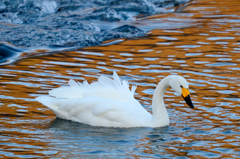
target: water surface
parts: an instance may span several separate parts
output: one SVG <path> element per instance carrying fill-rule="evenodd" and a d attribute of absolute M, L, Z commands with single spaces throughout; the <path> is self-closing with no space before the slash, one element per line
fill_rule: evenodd
<path fill-rule="evenodd" d="M 1 103 L 0 124 L 0 157 L 5 158 L 102 158 L 228 158 L 240 158 L 240 128 L 239 124 L 240 102 L 239 96 L 240 86 L 240 39 L 239 35 L 240 29 L 239 24 L 240 20 L 239 3 L 235 1 L 214 1 L 196 0 L 180 7 L 173 13 L 157 14 L 143 18 L 138 24 L 144 28 L 153 25 L 159 25 L 158 29 L 153 30 L 144 37 L 131 39 L 121 39 L 115 44 L 96 47 L 89 47 L 71 51 L 46 54 L 39 56 L 27 56 L 8 65 L 0 66 L 0 86 L 1 92 L 0 97 Z M 50 89 L 59 87 L 59 85 L 66 85 L 70 78 L 81 82 L 85 79 L 91 82 L 96 80 L 101 73 L 110 77 L 114 69 L 122 78 L 128 80 L 130 84 L 138 85 L 136 97 L 147 110 L 151 112 L 151 100 L 154 88 L 163 77 L 172 74 L 178 74 L 185 77 L 190 82 L 190 90 L 195 109 L 190 109 L 180 96 L 176 96 L 171 89 L 167 89 L 165 100 L 170 119 L 170 125 L 162 128 L 131 128 L 127 129 L 117 128 L 92 127 L 87 125 L 66 121 L 59 119 L 47 108 L 35 101 L 35 97 L 47 93 Z"/>

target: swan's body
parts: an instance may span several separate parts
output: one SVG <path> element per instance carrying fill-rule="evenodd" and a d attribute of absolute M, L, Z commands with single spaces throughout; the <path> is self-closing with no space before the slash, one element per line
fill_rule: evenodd
<path fill-rule="evenodd" d="M 99 77 L 98 81 L 91 84 L 89 84 L 85 81 L 82 83 L 78 83 L 72 80 L 69 81 L 69 86 L 60 87 L 49 91 L 49 96 L 42 96 L 36 98 L 39 102 L 51 109 L 59 118 L 78 122 L 94 126 L 117 127 L 161 127 L 169 124 L 169 119 L 167 111 L 164 104 L 163 98 L 164 92 L 170 85 L 175 91 L 183 96 L 189 106 L 193 108 L 189 95 L 188 84 L 183 77 L 176 75 L 171 75 L 164 78 L 158 85 L 153 95 L 153 99 L 152 104 L 153 114 L 146 111 L 134 97 L 135 88 L 134 85 L 130 91 L 127 81 L 121 81 L 117 74 L 114 71 L 113 79 L 103 76 Z"/>

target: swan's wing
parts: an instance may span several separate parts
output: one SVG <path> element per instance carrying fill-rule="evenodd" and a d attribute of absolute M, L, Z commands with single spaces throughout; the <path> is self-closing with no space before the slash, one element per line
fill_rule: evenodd
<path fill-rule="evenodd" d="M 115 100 L 106 98 L 98 97 L 97 98 L 89 97 L 77 99 L 57 99 L 52 97 L 46 96 L 42 96 L 35 99 L 37 99 L 37 100 L 49 108 L 59 117 L 65 119 L 96 126 L 125 126 L 122 124 L 126 123 L 130 123 L 129 119 L 135 115 L 134 104 L 140 104 L 136 101 L 131 103 L 116 102 Z M 147 112 L 142 112 L 145 113 Z M 122 125 L 117 125 L 120 124 Z"/>
<path fill-rule="evenodd" d="M 74 98 L 93 97 L 100 97 L 112 99 L 124 102 L 126 101 L 130 101 L 134 99 L 134 95 L 136 88 L 136 86 L 132 86 L 132 88 L 130 91 L 128 82 L 120 79 L 116 72 L 114 72 L 113 75 L 113 79 L 110 78 L 105 76 L 100 76 L 98 80 L 98 81 L 88 84 L 86 80 L 82 83 L 75 82 L 74 80 L 69 80 L 68 85 L 70 86 L 63 86 L 59 88 L 54 89 L 50 91 L 49 90 L 49 95 L 58 98 L 70 99 Z"/>

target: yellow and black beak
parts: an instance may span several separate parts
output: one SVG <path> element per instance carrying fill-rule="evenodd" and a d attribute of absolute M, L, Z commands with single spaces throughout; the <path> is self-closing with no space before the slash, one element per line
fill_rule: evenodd
<path fill-rule="evenodd" d="M 194 106 L 191 100 L 190 95 L 189 89 L 187 89 L 183 87 L 182 88 L 182 97 L 183 97 L 185 101 L 188 105 L 190 108 L 194 108 Z"/>

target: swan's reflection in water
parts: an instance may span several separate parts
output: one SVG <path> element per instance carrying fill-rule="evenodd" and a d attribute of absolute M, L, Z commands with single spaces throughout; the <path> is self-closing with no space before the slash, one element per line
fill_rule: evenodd
<path fill-rule="evenodd" d="M 50 144 L 57 149 L 63 150 L 67 152 L 72 151 L 69 155 L 73 157 L 77 154 L 87 155 L 88 154 L 104 155 L 105 154 L 116 156 L 117 154 L 121 155 L 125 154 L 125 157 L 133 155 L 138 155 L 132 151 L 136 151 L 140 154 L 144 153 L 148 153 L 155 157 L 160 155 L 161 151 L 152 153 L 151 150 L 158 151 L 162 147 L 166 147 L 165 142 L 166 138 L 174 128 L 169 126 L 162 127 L 158 128 L 115 128 L 99 127 L 95 127 L 80 123 L 63 120 L 57 117 L 50 126 L 51 140 Z"/>

